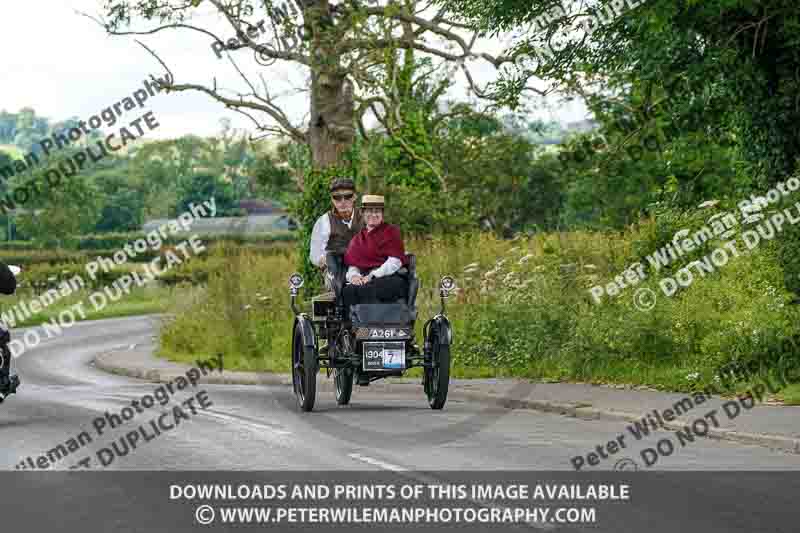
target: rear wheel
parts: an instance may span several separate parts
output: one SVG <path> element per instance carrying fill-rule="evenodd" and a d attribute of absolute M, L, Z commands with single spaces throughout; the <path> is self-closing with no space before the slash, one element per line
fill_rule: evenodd
<path fill-rule="evenodd" d="M 441 332 L 434 328 L 432 335 L 430 344 L 432 352 L 431 357 L 432 367 L 425 368 L 425 391 L 431 408 L 438 410 L 443 408 L 446 402 L 449 384 L 450 356 L 449 345 L 443 344 L 441 337 Z"/>
<path fill-rule="evenodd" d="M 342 405 L 347 405 L 350 401 L 352 392 L 354 377 L 354 369 L 350 366 L 343 368 L 338 368 L 334 369 L 334 378 L 336 390 L 336 396 L 337 404 Z M 349 359 L 352 351 L 352 344 L 350 334 L 347 330 L 343 330 L 338 338 L 337 349 L 341 363 L 341 359 Z"/>
<path fill-rule="evenodd" d="M 318 362 L 314 349 L 304 346 L 302 333 L 299 327 L 297 327 L 294 334 L 292 354 L 293 372 L 293 381 L 294 391 L 299 405 L 302 410 L 308 412 L 312 410 L 315 402 L 316 388 L 316 379 Z"/>
<path fill-rule="evenodd" d="M 351 368 L 340 368 L 334 370 L 334 377 L 336 388 L 336 396 L 337 404 L 342 405 L 347 405 L 350 401 L 353 387 L 354 375 Z"/>

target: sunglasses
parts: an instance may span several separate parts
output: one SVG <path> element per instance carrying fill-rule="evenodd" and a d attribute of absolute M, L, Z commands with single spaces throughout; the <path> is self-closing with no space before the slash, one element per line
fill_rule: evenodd
<path fill-rule="evenodd" d="M 347 194 L 341 194 L 337 195 L 337 194 L 332 195 L 332 198 L 337 201 L 348 200 L 352 200 L 354 196 L 354 193 L 349 193 Z"/>

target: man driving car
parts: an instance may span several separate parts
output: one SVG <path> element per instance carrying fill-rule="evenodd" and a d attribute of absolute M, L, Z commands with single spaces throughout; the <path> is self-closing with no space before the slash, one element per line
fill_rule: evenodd
<path fill-rule="evenodd" d="M 363 227 L 363 222 L 359 210 L 355 208 L 356 194 L 354 182 L 348 178 L 338 178 L 331 183 L 330 189 L 332 208 L 318 218 L 312 230 L 309 260 L 323 271 L 325 283 L 327 290 L 331 290 L 331 277 L 327 271 L 326 256 L 327 251 L 343 256 L 353 236 L 360 232 Z"/>

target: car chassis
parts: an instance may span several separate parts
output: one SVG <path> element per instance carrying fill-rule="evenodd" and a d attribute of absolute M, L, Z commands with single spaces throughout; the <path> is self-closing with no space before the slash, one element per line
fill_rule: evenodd
<path fill-rule="evenodd" d="M 304 313 L 297 308 L 296 299 L 304 278 L 295 272 L 289 279 L 291 306 L 295 316 L 292 335 L 292 372 L 294 392 L 301 411 L 313 411 L 316 395 L 316 377 L 319 370 L 325 368 L 328 378 L 333 372 L 338 405 L 347 405 L 350 401 L 354 380 L 361 386 L 367 386 L 374 380 L 402 376 L 406 370 L 416 367 L 423 368 L 422 385 L 431 409 L 442 409 L 446 402 L 449 383 L 450 347 L 453 337 L 451 326 L 445 312 L 445 300 L 456 287 L 452 277 L 446 276 L 440 280 L 439 291 L 441 303 L 440 312 L 426 322 L 423 328 L 423 349 L 415 343 L 416 303 L 419 281 L 416 275 L 416 257 L 407 253 L 407 266 L 399 271 L 409 279 L 409 290 L 407 296 L 393 303 L 361 304 L 353 305 L 348 320 L 342 297 L 345 269 L 341 255 L 328 253 L 326 259 L 333 291 L 312 297 L 311 313 Z"/>

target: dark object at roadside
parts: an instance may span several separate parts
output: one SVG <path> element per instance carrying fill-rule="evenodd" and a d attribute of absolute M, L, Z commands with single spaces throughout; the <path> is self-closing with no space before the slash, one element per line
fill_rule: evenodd
<path fill-rule="evenodd" d="M 8 266 L 4 263 L 0 263 L 0 293 L 8 295 L 14 294 L 17 285 L 16 278 Z"/>

